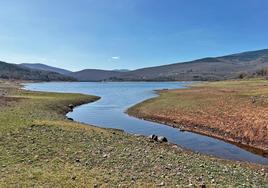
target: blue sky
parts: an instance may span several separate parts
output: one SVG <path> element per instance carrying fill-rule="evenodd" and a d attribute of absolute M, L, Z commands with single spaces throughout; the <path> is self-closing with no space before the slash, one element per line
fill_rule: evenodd
<path fill-rule="evenodd" d="M 108 69 L 130 69 L 174 63 L 210 56 L 215 56 L 251 50 L 268 48 L 268 0 L 262 0 L 67 0 L 0 0 L 0 59 L 11 63 L 43 63 L 73 70 L 78 70 L 87 68 Z"/>

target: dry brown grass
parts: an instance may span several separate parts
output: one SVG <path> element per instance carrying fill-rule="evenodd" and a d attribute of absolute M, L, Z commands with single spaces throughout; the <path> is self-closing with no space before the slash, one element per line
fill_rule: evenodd
<path fill-rule="evenodd" d="M 158 121 L 165 122 L 174 126 L 187 130 L 197 132 L 246 145 L 264 150 L 268 150 L 268 81 L 264 80 L 249 80 L 245 81 L 230 81 L 209 83 L 205 83 L 186 89 L 167 91 L 160 91 L 160 97 L 146 101 L 130 109 L 129 113 L 136 116 Z"/>

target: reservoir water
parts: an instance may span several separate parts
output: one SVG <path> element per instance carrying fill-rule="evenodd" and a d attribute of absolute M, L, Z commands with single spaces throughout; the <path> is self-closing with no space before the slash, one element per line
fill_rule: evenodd
<path fill-rule="evenodd" d="M 101 127 L 120 129 L 132 134 L 140 134 L 146 136 L 153 134 L 162 135 L 168 138 L 169 142 L 177 144 L 185 148 L 198 152 L 226 159 L 254 162 L 252 163 L 268 164 L 268 158 L 252 153 L 230 143 L 206 136 L 186 131 L 182 132 L 177 129 L 161 124 L 147 121 L 128 116 L 125 112 L 131 106 L 150 98 L 157 96 L 154 90 L 165 89 L 185 88 L 188 83 L 186 82 L 52 82 L 48 83 L 35 83 L 25 84 L 25 88 L 29 90 L 40 91 L 58 92 L 79 93 L 101 96 L 101 99 L 93 103 L 83 105 L 75 108 L 73 112 L 68 113 L 67 116 L 77 121 Z"/>

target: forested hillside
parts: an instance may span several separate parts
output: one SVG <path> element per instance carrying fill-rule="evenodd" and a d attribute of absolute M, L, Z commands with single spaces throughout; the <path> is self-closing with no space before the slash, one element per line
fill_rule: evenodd
<path fill-rule="evenodd" d="M 76 79 L 72 77 L 64 75 L 58 74 L 60 73 L 46 71 L 30 69 L 31 68 L 21 67 L 20 66 L 13 64 L 11 64 L 0 61 L 0 78 L 5 79 L 11 79 L 24 80 L 43 81 L 75 81 Z"/>

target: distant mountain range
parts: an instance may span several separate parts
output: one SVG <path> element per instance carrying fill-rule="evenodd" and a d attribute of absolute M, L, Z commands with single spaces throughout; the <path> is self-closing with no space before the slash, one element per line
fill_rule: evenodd
<path fill-rule="evenodd" d="M 92 69 L 86 69 L 81 71 L 75 72 L 71 72 L 73 73 L 67 74 L 75 78 L 80 81 L 101 81 L 108 80 L 112 77 L 117 77 L 121 75 L 122 73 L 123 72 L 115 71 L 104 70 Z"/>
<path fill-rule="evenodd" d="M 40 70 L 46 71 L 59 73 L 60 74 L 67 75 L 71 73 L 71 71 L 63 69 L 50 66 L 43 64 L 37 63 L 33 64 L 27 63 L 23 63 L 18 66 L 20 66 L 26 68 L 24 67 L 28 68 Z"/>
<path fill-rule="evenodd" d="M 193 61 L 187 62 L 154 67 L 140 69 L 121 74 L 112 78 L 112 80 L 133 81 L 133 80 L 140 81 L 182 81 L 205 80 L 221 80 L 237 78 L 239 74 L 243 72 L 248 74 L 252 74 L 258 70 L 264 68 L 268 68 L 268 49 L 263 50 L 247 52 L 225 56 L 212 58 L 205 58 Z"/>
<path fill-rule="evenodd" d="M 12 65 L 23 69 L 23 73 L 18 77 L 23 77 L 24 73 L 30 78 L 37 78 L 37 71 L 41 75 L 39 79 L 53 80 L 60 79 L 69 79 L 81 81 L 186 81 L 223 80 L 237 78 L 239 74 L 243 73 L 248 74 L 253 74 L 258 70 L 264 68 L 268 68 L 268 48 L 263 50 L 253 51 L 241 53 L 218 57 L 210 57 L 187 62 L 178 63 L 154 67 L 139 69 L 130 71 L 125 69 L 119 70 L 109 70 L 87 69 L 76 72 L 49 66 L 42 64 L 28 64 L 26 63 L 18 65 Z M 0 69 L 0 78 L 2 73 Z M 50 75 L 48 79 L 46 75 Z M 27 69 L 28 73 L 25 73 Z M 36 76 L 31 76 L 32 74 Z"/>
<path fill-rule="evenodd" d="M 71 71 L 54 67 L 43 64 L 30 64 L 22 63 L 24 64 L 19 64 L 19 66 L 25 68 L 29 68 L 33 70 L 51 71 L 54 72 L 67 76 L 69 76 L 79 81 L 101 81 L 109 79 L 111 77 L 115 77 L 126 71 L 118 70 L 105 70 L 91 69 L 87 69 L 75 72 L 71 72 Z"/>
<path fill-rule="evenodd" d="M 59 73 L 42 70 L 31 69 L 26 67 L 21 67 L 20 65 L 12 64 L 7 63 L 0 61 L 0 78 L 5 79 L 27 80 L 38 81 L 76 81 L 76 79 L 72 77 L 65 75 L 59 74 Z"/>

